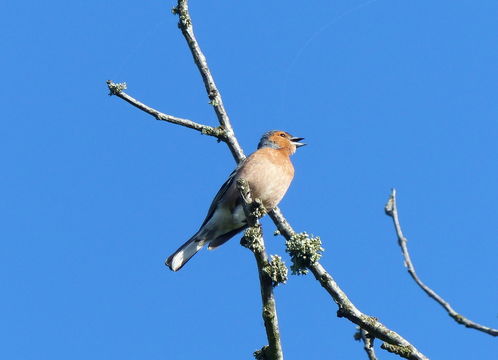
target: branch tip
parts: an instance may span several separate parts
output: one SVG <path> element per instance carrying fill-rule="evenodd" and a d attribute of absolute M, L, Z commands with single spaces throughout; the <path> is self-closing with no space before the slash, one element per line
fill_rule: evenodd
<path fill-rule="evenodd" d="M 127 85 L 126 82 L 119 83 L 115 83 L 111 80 L 107 80 L 106 82 L 109 90 L 109 96 L 117 95 L 127 89 Z"/>
<path fill-rule="evenodd" d="M 172 12 L 179 17 L 178 26 L 182 33 L 192 54 L 195 63 L 202 77 L 209 101 L 213 107 L 219 122 L 224 131 L 223 136 L 217 137 L 227 144 L 233 156 L 237 162 L 242 161 L 245 157 L 242 149 L 235 135 L 228 115 L 223 103 L 221 95 L 217 88 L 206 59 L 195 36 L 192 21 L 190 14 L 187 0 L 178 0 L 177 5 Z"/>
<path fill-rule="evenodd" d="M 480 324 L 473 321 L 456 312 L 449 303 L 421 280 L 416 273 L 407 245 L 407 238 L 404 236 L 399 219 L 398 211 L 396 203 L 396 190 L 392 189 L 391 195 L 386 206 L 386 213 L 391 216 L 396 234 L 398 239 L 398 245 L 400 246 L 404 261 L 404 265 L 412 278 L 421 289 L 431 298 L 441 305 L 452 318 L 458 323 L 468 328 L 472 328 L 479 331 L 486 333 L 493 336 L 498 336 L 498 329 L 491 328 Z"/>
<path fill-rule="evenodd" d="M 189 13 L 188 5 L 186 0 L 179 0 L 178 3 L 177 7 L 173 8 L 172 13 L 179 16 L 179 23 L 178 25 L 180 29 L 184 30 L 192 26 L 192 22 Z"/>
<path fill-rule="evenodd" d="M 396 190 L 393 188 L 391 191 L 390 195 L 386 204 L 384 208 L 385 214 L 392 217 L 395 206 L 396 198 Z"/>

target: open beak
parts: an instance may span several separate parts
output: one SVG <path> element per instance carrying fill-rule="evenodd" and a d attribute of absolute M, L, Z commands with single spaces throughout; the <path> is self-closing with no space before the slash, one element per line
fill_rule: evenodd
<path fill-rule="evenodd" d="M 299 137 L 293 137 L 289 140 L 291 140 L 292 144 L 296 146 L 296 148 L 298 148 L 306 145 L 308 144 L 299 142 L 305 138 Z"/>

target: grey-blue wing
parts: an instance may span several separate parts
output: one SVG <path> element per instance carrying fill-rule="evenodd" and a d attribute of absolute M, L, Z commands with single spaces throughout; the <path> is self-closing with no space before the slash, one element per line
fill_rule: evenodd
<path fill-rule="evenodd" d="M 205 219 L 201 226 L 201 228 L 207 223 L 214 213 L 219 202 L 219 201 L 227 191 L 230 187 L 234 181 L 237 172 L 244 162 L 243 160 L 242 162 L 240 162 L 236 169 L 230 174 L 227 180 L 221 187 L 212 202 L 209 209 Z"/>

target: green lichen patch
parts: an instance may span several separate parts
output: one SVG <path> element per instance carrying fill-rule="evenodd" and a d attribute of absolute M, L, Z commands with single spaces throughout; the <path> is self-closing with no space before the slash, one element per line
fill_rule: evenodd
<path fill-rule="evenodd" d="M 268 358 L 267 354 L 269 353 L 269 346 L 267 345 L 261 349 L 254 352 L 253 355 L 256 360 L 267 360 Z"/>
<path fill-rule="evenodd" d="M 126 82 L 119 83 L 115 83 L 110 80 L 108 80 L 107 83 L 109 91 L 109 95 L 112 96 L 112 95 L 116 95 L 127 89 L 127 85 Z"/>
<path fill-rule="evenodd" d="M 280 256 L 276 255 L 270 255 L 271 261 L 262 269 L 270 278 L 272 282 L 272 286 L 275 287 L 281 283 L 286 283 L 288 276 L 288 270 L 284 262 Z"/>
<path fill-rule="evenodd" d="M 220 127 L 212 127 L 206 126 L 201 129 L 201 134 L 216 137 L 219 139 L 224 139 L 226 136 L 226 132 Z"/>
<path fill-rule="evenodd" d="M 259 198 L 256 198 L 251 204 L 251 214 L 257 219 L 259 219 L 266 215 L 267 211 L 262 202 Z"/>
<path fill-rule="evenodd" d="M 384 342 L 381 346 L 381 348 L 387 351 L 398 355 L 404 358 L 410 359 L 413 352 L 413 350 L 411 346 L 407 346 L 395 345 Z"/>
<path fill-rule="evenodd" d="M 286 251 L 291 257 L 292 263 L 291 270 L 293 275 L 302 275 L 308 273 L 307 267 L 318 261 L 321 257 L 324 250 L 321 246 L 321 241 L 319 237 L 314 237 L 309 235 L 305 232 L 294 234 L 291 239 L 286 241 Z"/>
<path fill-rule="evenodd" d="M 255 227 L 251 227 L 245 230 L 244 235 L 241 241 L 241 245 L 242 245 L 247 248 L 254 252 L 255 251 L 259 252 L 264 250 L 264 248 L 261 240 L 262 238 L 262 234 L 261 227 L 257 226 Z"/>

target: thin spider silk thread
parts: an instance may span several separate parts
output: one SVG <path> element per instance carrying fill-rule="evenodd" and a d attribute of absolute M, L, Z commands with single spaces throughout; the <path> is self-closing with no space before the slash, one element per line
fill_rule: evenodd
<path fill-rule="evenodd" d="M 110 79 L 114 79 L 118 82 L 126 81 L 126 75 L 124 72 L 131 61 L 136 55 L 144 46 L 147 43 L 152 39 L 154 34 L 158 31 L 160 25 L 164 25 L 167 19 L 163 17 L 145 34 L 141 37 L 141 41 L 136 42 L 131 48 L 124 56 L 117 67 L 115 71 L 112 71 L 114 77 L 111 76 Z"/>
<path fill-rule="evenodd" d="M 326 30 L 333 25 L 343 18 L 349 15 L 354 12 L 359 10 L 379 0 L 368 0 L 356 6 L 345 11 L 339 15 L 334 17 L 313 34 L 298 51 L 289 65 L 286 70 L 283 83 L 283 87 L 281 93 L 281 97 L 280 116 L 284 112 L 286 101 L 286 97 L 289 80 L 289 77 L 293 68 L 308 46 Z"/>

